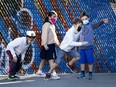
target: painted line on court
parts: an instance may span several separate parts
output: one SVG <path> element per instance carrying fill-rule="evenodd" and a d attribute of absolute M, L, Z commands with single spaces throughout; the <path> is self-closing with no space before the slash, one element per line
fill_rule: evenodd
<path fill-rule="evenodd" d="M 4 82 L 0 83 L 0 85 L 9 84 L 18 83 L 31 82 L 36 81 L 34 80 L 25 80 L 23 81 L 18 81 L 8 82 Z"/>

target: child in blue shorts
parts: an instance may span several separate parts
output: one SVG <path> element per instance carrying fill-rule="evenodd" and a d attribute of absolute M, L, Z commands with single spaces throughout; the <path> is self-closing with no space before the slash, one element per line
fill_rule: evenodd
<path fill-rule="evenodd" d="M 91 79 L 93 78 L 92 73 L 92 64 L 93 64 L 95 59 L 94 58 L 93 49 L 94 43 L 94 39 L 93 41 L 94 37 L 94 30 L 98 27 L 105 23 L 108 23 L 108 19 L 103 19 L 103 20 L 93 24 L 91 23 L 89 23 L 89 15 L 84 12 L 83 12 L 80 17 L 83 22 L 82 31 L 80 34 L 79 41 L 81 42 L 86 41 L 89 43 L 87 45 L 83 46 L 81 46 L 79 47 L 80 53 L 81 69 L 81 73 L 79 77 L 77 78 L 84 78 L 85 76 L 85 64 L 88 64 L 89 74 L 88 73 L 88 78 Z"/>

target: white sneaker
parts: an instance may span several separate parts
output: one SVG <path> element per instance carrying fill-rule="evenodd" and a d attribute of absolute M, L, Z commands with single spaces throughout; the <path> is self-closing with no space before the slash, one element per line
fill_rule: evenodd
<path fill-rule="evenodd" d="M 46 77 L 46 74 L 42 72 L 38 72 L 35 74 L 39 76 L 40 77 L 44 77 L 42 78 Z"/>
<path fill-rule="evenodd" d="M 60 78 L 57 74 L 55 70 L 53 70 L 53 73 L 51 75 L 51 79 L 57 80 L 61 79 Z"/>
<path fill-rule="evenodd" d="M 52 75 L 51 79 L 58 80 L 61 78 L 57 75 Z"/>

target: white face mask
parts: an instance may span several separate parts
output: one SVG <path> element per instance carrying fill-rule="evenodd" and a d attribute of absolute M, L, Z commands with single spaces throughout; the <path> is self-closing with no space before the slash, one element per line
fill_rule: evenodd
<path fill-rule="evenodd" d="M 89 23 L 89 19 L 85 20 L 83 20 L 83 24 L 88 24 Z"/>

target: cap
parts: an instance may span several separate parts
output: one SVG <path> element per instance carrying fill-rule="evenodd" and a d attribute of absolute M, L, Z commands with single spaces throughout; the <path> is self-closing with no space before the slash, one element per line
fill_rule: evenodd
<path fill-rule="evenodd" d="M 50 11 L 53 12 L 57 17 L 57 13 L 53 10 Z"/>
<path fill-rule="evenodd" d="M 26 35 L 31 38 L 35 38 L 36 36 L 35 32 L 33 31 L 28 31 L 27 30 Z"/>

